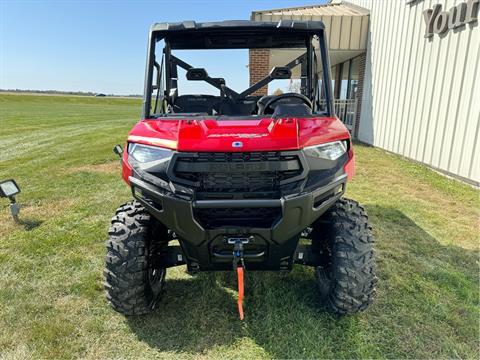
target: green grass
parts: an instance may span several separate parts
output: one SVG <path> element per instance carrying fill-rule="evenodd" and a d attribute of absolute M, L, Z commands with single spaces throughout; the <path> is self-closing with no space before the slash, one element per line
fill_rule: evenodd
<path fill-rule="evenodd" d="M 366 205 L 377 241 L 379 283 L 376 303 L 363 314 L 341 318 L 327 314 L 320 308 L 312 270 L 298 266 L 290 274 L 268 273 L 246 273 L 246 320 L 240 323 L 236 310 L 235 280 L 232 273 L 207 273 L 191 278 L 182 267 L 168 271 L 165 296 L 153 314 L 139 318 L 126 318 L 114 312 L 106 303 L 102 286 L 104 246 L 109 219 L 118 205 L 130 198 L 129 190 L 120 179 L 120 169 L 111 150 L 114 144 L 123 142 L 139 114 L 140 100 L 56 96 L 11 95 L 1 94 L 0 99 L 0 179 L 14 177 L 24 190 L 18 199 L 22 206 L 23 225 L 13 225 L 5 199 L 0 199 L 0 358 L 155 358 L 475 358 L 479 358 L 479 192 L 423 167 L 377 149 L 357 145 L 357 176 L 348 188 L 348 195 Z"/>

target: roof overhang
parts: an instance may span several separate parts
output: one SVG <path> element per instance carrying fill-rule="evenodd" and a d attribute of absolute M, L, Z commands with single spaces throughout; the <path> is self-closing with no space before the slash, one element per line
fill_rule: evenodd
<path fill-rule="evenodd" d="M 330 51 L 351 51 L 365 52 L 367 45 L 367 40 L 370 12 L 366 9 L 349 3 L 344 1 L 340 2 L 337 1 L 323 5 L 296 7 L 289 8 L 253 11 L 251 15 L 251 20 L 260 22 L 269 21 L 293 20 L 294 21 L 320 21 L 324 24 Z"/>

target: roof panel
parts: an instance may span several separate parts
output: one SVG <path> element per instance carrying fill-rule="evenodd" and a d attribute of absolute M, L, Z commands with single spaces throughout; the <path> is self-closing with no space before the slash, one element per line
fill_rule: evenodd
<path fill-rule="evenodd" d="M 361 49 L 361 42 L 362 22 L 362 18 L 360 17 L 352 17 L 352 22 L 351 35 L 349 47 L 351 49 Z"/>
<path fill-rule="evenodd" d="M 330 49 L 339 49 L 340 47 L 341 26 L 342 21 L 342 17 L 332 17 L 332 25 L 330 31 Z"/>
<path fill-rule="evenodd" d="M 191 31 L 195 32 L 208 31 L 215 31 L 223 29 L 236 30 L 240 31 L 252 29 L 259 29 L 275 31 L 277 29 L 290 29 L 293 31 L 307 31 L 313 33 L 324 28 L 323 24 L 319 21 L 301 22 L 303 21 L 294 21 L 279 14 L 261 14 L 258 17 L 256 14 L 252 14 L 252 18 L 256 18 L 256 21 L 246 20 L 230 20 L 215 22 L 198 22 L 192 21 L 176 22 L 154 23 L 151 27 L 151 32 L 162 32 L 166 33 L 171 32 L 176 32 Z M 269 17 L 278 20 L 275 22 L 269 22 L 264 20 L 265 17 Z"/>
<path fill-rule="evenodd" d="M 304 6 L 279 9 L 262 10 L 254 11 L 253 14 L 261 14 L 268 15 L 266 14 L 287 15 L 294 13 L 292 12 L 300 11 L 306 15 L 344 15 L 359 16 L 370 15 L 368 10 L 352 4 L 344 2 L 345 3 L 340 3 L 317 5 Z"/>
<path fill-rule="evenodd" d="M 345 50 L 350 49 L 350 41 L 352 34 L 352 19 L 355 17 L 348 16 L 344 16 L 346 17 L 342 17 L 342 27 L 340 43 L 340 49 L 344 49 Z"/>

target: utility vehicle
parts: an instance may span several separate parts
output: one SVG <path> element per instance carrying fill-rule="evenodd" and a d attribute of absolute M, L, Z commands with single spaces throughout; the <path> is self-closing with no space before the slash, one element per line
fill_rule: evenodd
<path fill-rule="evenodd" d="M 348 181 L 354 174 L 354 154 L 349 132 L 334 113 L 328 51 L 324 27 L 321 22 L 283 21 L 278 22 L 230 21 L 206 23 L 188 22 L 153 24 L 149 35 L 142 118 L 129 133 L 125 150 L 117 145 L 116 152 L 121 156 L 123 179 L 131 188 L 134 199 L 118 208 L 109 228 L 105 273 L 107 297 L 114 309 L 126 315 L 146 314 L 161 301 L 167 268 L 184 264 L 190 273 L 202 271 L 234 271 L 239 289 L 238 309 L 243 319 L 244 274 L 254 270 L 289 271 L 295 263 L 313 267 L 321 298 L 328 309 L 341 315 L 364 310 L 372 301 L 376 281 L 372 232 L 364 208 L 355 201 L 342 198 Z M 235 91 L 224 78 L 210 76 L 206 69 L 181 59 L 178 55 L 186 50 L 209 50 L 218 62 L 224 61 L 219 49 L 269 52 L 269 64 L 275 64 L 265 76 L 243 91 Z M 285 80 L 296 92 L 262 96 L 256 94 L 277 80 Z M 180 86 L 182 81 L 197 88 L 208 84 L 216 93 L 186 94 Z"/>

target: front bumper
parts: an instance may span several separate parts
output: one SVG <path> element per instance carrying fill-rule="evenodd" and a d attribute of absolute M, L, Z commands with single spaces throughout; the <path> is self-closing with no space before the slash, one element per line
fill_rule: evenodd
<path fill-rule="evenodd" d="M 301 232 L 315 221 L 334 203 L 344 194 L 347 180 L 347 174 L 343 173 L 334 178 L 326 185 L 296 194 L 286 195 L 277 199 L 207 200 L 201 200 L 189 199 L 166 189 L 174 185 L 165 182 L 164 186 L 155 185 L 145 179 L 131 176 L 129 179 L 134 197 L 159 221 L 175 233 L 179 239 L 184 253 L 187 259 L 187 264 L 191 270 L 227 270 L 231 268 L 231 251 L 226 243 L 226 238 L 239 236 L 252 238 L 252 242 L 246 246 L 245 259 L 248 268 L 255 270 L 266 270 L 291 269 L 294 254 Z M 281 212 L 281 217 L 269 228 L 228 226 L 210 229 L 205 228 L 198 222 L 194 213 L 196 209 L 210 209 L 231 208 L 278 208 Z"/>

